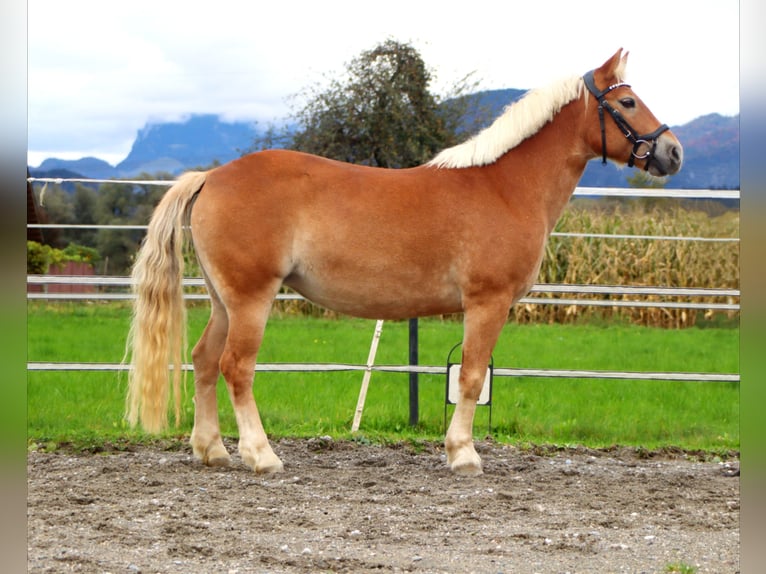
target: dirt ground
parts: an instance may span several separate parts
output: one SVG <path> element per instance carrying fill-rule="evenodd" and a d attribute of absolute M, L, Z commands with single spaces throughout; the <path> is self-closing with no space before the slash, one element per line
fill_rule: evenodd
<path fill-rule="evenodd" d="M 485 441 L 476 445 L 484 461 L 484 475 L 471 479 L 450 474 L 441 444 L 377 446 L 321 439 L 282 439 L 272 444 L 285 464 L 285 473 L 261 477 L 249 471 L 235 454 L 229 468 L 207 468 L 192 459 L 190 449 L 158 446 L 88 454 L 29 452 L 28 457 L 28 572 L 193 573 L 423 572 L 540 573 L 669 572 L 672 565 L 693 566 L 699 574 L 739 572 L 739 460 L 705 461 L 684 453 L 647 453 L 625 448 L 606 451 L 514 448 Z"/>

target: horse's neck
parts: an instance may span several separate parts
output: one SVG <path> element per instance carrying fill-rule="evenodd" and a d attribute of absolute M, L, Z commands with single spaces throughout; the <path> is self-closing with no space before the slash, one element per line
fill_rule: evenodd
<path fill-rule="evenodd" d="M 538 132 L 505 154 L 496 164 L 510 181 L 519 181 L 520 183 L 507 186 L 504 191 L 508 196 L 508 200 L 516 202 L 521 199 L 532 208 L 538 210 L 547 222 L 548 232 L 552 231 L 584 172 L 587 162 L 594 156 L 583 136 L 584 113 L 581 100 L 575 100 L 566 106 L 547 124 Z"/>

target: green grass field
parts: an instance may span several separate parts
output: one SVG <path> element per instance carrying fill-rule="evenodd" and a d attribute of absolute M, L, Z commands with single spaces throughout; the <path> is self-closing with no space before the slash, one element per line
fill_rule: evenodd
<path fill-rule="evenodd" d="M 492 437 L 500 442 L 589 446 L 627 445 L 650 449 L 669 447 L 717 452 L 739 449 L 739 384 L 727 383 L 593 380 L 495 377 L 492 412 Z M 494 353 L 495 367 L 646 371 L 738 372 L 739 331 L 735 328 L 695 328 L 672 330 L 625 325 L 524 325 L 507 324 Z M 35 448 L 69 442 L 80 444 L 145 439 L 144 435 L 127 427 L 123 419 L 126 376 L 111 372 L 28 372 L 28 438 Z M 267 432 L 273 437 L 331 435 L 337 438 L 351 438 L 350 428 L 362 378 L 362 372 L 256 374 L 254 390 Z M 28 307 L 28 360 L 60 362 L 121 362 L 131 310 L 124 303 L 30 303 Z M 375 321 L 276 316 L 270 321 L 259 359 L 265 363 L 366 363 Z M 420 375 L 420 423 L 415 429 L 408 426 L 408 375 L 374 372 L 359 433 L 363 440 L 442 440 L 445 384 L 443 375 Z M 459 321 L 420 320 L 420 364 L 445 365 L 449 349 L 462 338 Z M 407 360 L 407 322 L 387 322 L 384 326 L 375 364 L 405 364 Z M 224 384 L 218 384 L 223 434 L 236 437 L 236 426 Z M 195 342 L 208 318 L 206 307 L 189 308 L 189 341 Z M 184 402 L 185 419 L 182 425 L 165 436 L 184 437 L 190 432 L 193 416 L 191 376 Z M 486 435 L 488 407 L 479 407 L 475 427 L 476 437 Z"/>

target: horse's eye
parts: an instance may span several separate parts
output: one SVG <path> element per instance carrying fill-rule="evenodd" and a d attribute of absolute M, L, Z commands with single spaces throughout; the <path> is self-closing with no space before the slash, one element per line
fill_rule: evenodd
<path fill-rule="evenodd" d="M 632 98 L 627 97 L 620 100 L 620 103 L 624 108 L 629 109 L 635 108 L 636 104 L 635 100 Z"/>

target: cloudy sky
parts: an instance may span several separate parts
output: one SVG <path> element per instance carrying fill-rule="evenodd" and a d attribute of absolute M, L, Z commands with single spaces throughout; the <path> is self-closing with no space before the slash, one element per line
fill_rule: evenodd
<path fill-rule="evenodd" d="M 512 1 L 394 0 L 367 2 L 338 0 L 230 1 L 163 0 L 119 2 L 96 0 L 28 0 L 28 161 L 34 167 L 47 157 L 70 159 L 94 155 L 115 164 L 125 158 L 138 130 L 149 121 L 178 120 L 191 113 L 216 113 L 233 120 L 256 120 L 265 124 L 289 114 L 291 96 L 329 76 L 339 76 L 347 61 L 388 38 L 412 43 L 435 74 L 434 91 L 439 92 L 472 71 L 481 88 L 531 88 L 596 67 L 621 47 L 631 51 L 628 80 L 661 121 L 675 126 L 712 112 L 730 115 L 739 113 L 739 13 L 737 0 L 644 0 L 640 3 L 557 0 Z"/>

